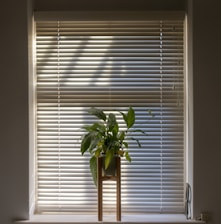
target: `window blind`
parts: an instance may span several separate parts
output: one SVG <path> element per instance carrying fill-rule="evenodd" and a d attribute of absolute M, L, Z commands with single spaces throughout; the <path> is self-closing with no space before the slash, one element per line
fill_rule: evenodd
<path fill-rule="evenodd" d="M 104 109 L 108 112 L 118 110 L 126 110 L 129 106 L 133 106 L 136 112 L 136 128 L 142 128 L 148 135 L 136 134 L 142 145 L 140 149 L 134 142 L 130 142 L 129 148 L 132 159 L 131 164 L 122 159 L 121 179 L 122 209 L 122 213 L 184 213 L 184 85 L 184 59 L 183 20 L 174 20 L 168 21 L 155 20 L 151 21 L 40 21 L 36 22 L 36 209 L 36 213 L 60 212 L 83 213 L 97 213 L 97 190 L 93 184 L 89 168 L 88 157 L 82 157 L 80 151 L 80 143 L 82 132 L 81 127 L 86 124 L 91 124 L 94 120 L 86 111 L 93 106 Z M 115 212 L 115 182 L 105 182 L 104 189 L 104 212 Z M 151 115 L 148 110 L 152 111 Z"/>

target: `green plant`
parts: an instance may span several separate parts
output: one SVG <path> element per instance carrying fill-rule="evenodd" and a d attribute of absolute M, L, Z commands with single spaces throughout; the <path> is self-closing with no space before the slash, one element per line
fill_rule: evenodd
<path fill-rule="evenodd" d="M 83 126 L 87 133 L 83 135 L 81 146 L 81 152 L 83 156 L 87 150 L 91 155 L 90 164 L 90 168 L 95 185 L 97 184 L 97 159 L 100 155 L 105 154 L 105 160 L 104 162 L 106 170 L 109 167 L 110 163 L 115 155 L 120 155 L 118 156 L 125 157 L 131 163 L 131 158 L 128 151 L 128 144 L 127 140 L 131 140 L 131 139 L 136 141 L 139 147 L 141 147 L 139 140 L 128 136 L 129 133 L 134 132 L 140 132 L 145 133 L 141 130 L 136 129 L 132 129 L 135 122 L 135 110 L 130 106 L 126 114 L 118 110 L 118 112 L 122 115 L 124 123 L 123 125 L 125 128 L 120 129 L 119 124 L 114 113 L 105 114 L 103 110 L 93 107 L 88 111 L 88 113 L 95 116 L 100 120 L 90 125 Z"/>

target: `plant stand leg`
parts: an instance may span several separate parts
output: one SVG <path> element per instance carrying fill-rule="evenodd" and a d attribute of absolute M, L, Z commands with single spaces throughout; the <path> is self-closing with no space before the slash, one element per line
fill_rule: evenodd
<path fill-rule="evenodd" d="M 120 163 L 120 159 L 121 158 L 117 157 L 117 174 L 116 178 L 117 186 L 117 221 L 121 221 L 121 174 L 120 169 L 121 171 Z"/>
<path fill-rule="evenodd" d="M 103 193 L 102 178 L 102 159 L 98 158 L 97 163 L 98 168 L 97 172 L 98 178 L 97 177 L 98 184 L 97 182 L 98 194 L 98 221 L 102 221 L 103 219 L 103 196 L 102 198 Z"/>
<path fill-rule="evenodd" d="M 117 171 L 115 176 L 102 176 L 102 162 L 103 164 L 102 158 L 98 158 L 97 163 L 97 169 L 98 167 L 97 174 L 97 178 L 98 198 L 98 221 L 103 221 L 103 181 L 109 180 L 110 181 L 116 181 L 116 205 L 116 219 L 117 221 L 121 221 L 121 178 L 120 161 L 120 157 L 117 157 L 116 160 L 117 167 Z"/>

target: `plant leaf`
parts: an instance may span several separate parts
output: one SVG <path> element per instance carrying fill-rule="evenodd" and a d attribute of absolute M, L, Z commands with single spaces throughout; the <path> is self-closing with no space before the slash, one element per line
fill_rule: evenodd
<path fill-rule="evenodd" d="M 92 176 L 95 186 L 97 186 L 97 158 L 94 156 L 93 155 L 90 159 L 90 169 Z"/>
<path fill-rule="evenodd" d="M 114 151 L 112 150 L 107 150 L 105 160 L 105 169 L 107 169 L 108 168 L 110 163 L 114 156 Z"/>
<path fill-rule="evenodd" d="M 107 126 L 108 131 L 110 131 L 111 132 L 117 123 L 115 115 L 112 113 L 110 113 L 108 117 Z"/>
<path fill-rule="evenodd" d="M 134 125 L 135 121 L 135 112 L 133 108 L 131 106 L 129 109 L 126 118 L 127 116 L 126 124 L 127 122 L 127 127 L 128 129 L 132 127 Z"/>
<path fill-rule="evenodd" d="M 131 129 L 129 130 L 130 134 L 132 132 L 140 132 L 144 134 L 145 135 L 149 135 L 147 133 L 140 129 Z"/>
<path fill-rule="evenodd" d="M 105 126 L 103 122 L 95 122 L 91 125 L 85 125 L 81 128 L 87 131 L 88 132 L 93 132 L 91 131 L 95 132 L 99 132 L 101 133 L 105 132 Z"/>
<path fill-rule="evenodd" d="M 87 151 L 91 144 L 92 139 L 91 134 L 92 133 L 89 133 L 85 135 L 84 136 L 81 143 L 81 151 L 82 155 Z"/>
<path fill-rule="evenodd" d="M 155 116 L 152 112 L 151 108 L 150 110 L 149 108 L 147 111 L 149 115 L 151 115 L 153 118 Z"/>
<path fill-rule="evenodd" d="M 118 123 L 116 123 L 112 131 L 114 137 L 116 138 L 118 134 L 119 130 L 119 128 Z"/>
<path fill-rule="evenodd" d="M 103 148 L 98 148 L 93 152 L 95 156 L 95 157 L 99 157 L 101 153 L 102 149 Z"/>
<path fill-rule="evenodd" d="M 117 155 L 124 156 L 124 152 L 125 154 L 124 150 L 119 150 L 118 153 L 119 154 Z"/>
<path fill-rule="evenodd" d="M 126 142 L 121 143 L 126 147 L 124 148 L 128 148 L 128 143 Z"/>
<path fill-rule="evenodd" d="M 92 126 L 91 124 L 89 131 L 94 131 L 101 132 L 101 133 L 105 132 L 105 127 L 104 123 L 99 122 L 95 122 Z"/>
<path fill-rule="evenodd" d="M 91 143 L 89 147 L 88 150 L 92 155 L 93 151 L 93 148 L 94 150 L 97 146 L 100 140 L 100 139 L 99 135 L 92 135 L 91 138 L 91 140 L 92 138 Z"/>
<path fill-rule="evenodd" d="M 125 157 L 127 161 L 131 162 L 132 161 L 130 155 L 129 157 L 129 152 L 127 150 L 125 153 Z"/>
<path fill-rule="evenodd" d="M 123 141 L 125 137 L 125 131 L 121 131 L 119 136 L 119 140 Z"/>
<path fill-rule="evenodd" d="M 106 114 L 100 109 L 93 107 L 89 109 L 88 113 L 92 115 L 94 115 L 98 118 L 104 120 L 102 121 L 106 121 Z"/>
<path fill-rule="evenodd" d="M 140 148 L 141 148 L 141 144 L 140 144 L 139 140 L 132 137 L 131 139 L 137 142 L 137 144 L 139 147 Z"/>

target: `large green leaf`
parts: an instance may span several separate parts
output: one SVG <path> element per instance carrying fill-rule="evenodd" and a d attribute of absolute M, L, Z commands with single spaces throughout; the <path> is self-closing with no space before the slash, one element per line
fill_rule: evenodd
<path fill-rule="evenodd" d="M 90 159 L 90 169 L 92 176 L 95 186 L 97 186 L 97 158 L 94 156 L 93 155 Z"/>
<path fill-rule="evenodd" d="M 97 147 L 97 148 L 94 152 L 95 157 L 99 157 L 101 153 L 102 149 L 101 147 Z"/>
<path fill-rule="evenodd" d="M 95 132 L 91 131 L 93 132 L 90 132 L 85 135 L 84 136 L 81 143 L 81 151 L 82 155 L 87 151 L 91 152 L 94 148 L 96 148 L 99 142 L 101 141 L 102 135 L 98 134 L 100 133 Z"/>
<path fill-rule="evenodd" d="M 123 117 L 124 120 L 126 124 L 128 129 L 132 127 L 134 125 L 135 121 L 135 112 L 133 108 L 131 107 L 130 106 L 127 112 L 127 114 L 124 113 L 120 111 L 118 111 Z"/>
<path fill-rule="evenodd" d="M 112 131 L 116 124 L 117 123 L 115 114 L 111 113 L 110 113 L 108 117 L 107 124 L 107 130 L 111 132 L 112 132 Z"/>
<path fill-rule="evenodd" d="M 131 162 L 132 161 L 130 155 L 129 157 L 129 152 L 127 150 L 125 153 L 125 157 L 127 161 Z"/>
<path fill-rule="evenodd" d="M 121 131 L 119 135 L 119 140 L 122 141 L 124 140 L 125 136 L 125 131 Z"/>
<path fill-rule="evenodd" d="M 109 166 L 109 165 L 112 160 L 114 156 L 114 151 L 112 150 L 107 150 L 105 160 L 105 168 L 106 170 Z"/>
<path fill-rule="evenodd" d="M 92 134 L 90 133 L 88 133 L 85 135 L 84 136 L 81 143 L 81 151 L 82 155 L 87 151 L 91 144 L 92 138 Z"/>
<path fill-rule="evenodd" d="M 93 153 L 93 151 L 96 147 L 97 148 L 98 143 L 101 141 L 101 137 L 98 135 L 92 135 L 92 137 L 90 138 L 92 138 L 90 146 L 89 145 L 88 151 L 91 153 Z"/>
<path fill-rule="evenodd" d="M 98 118 L 104 120 L 102 121 L 106 121 L 106 114 L 100 109 L 93 107 L 89 109 L 88 113 L 92 115 L 94 115 Z"/>
<path fill-rule="evenodd" d="M 112 130 L 113 136 L 116 138 L 118 134 L 119 130 L 119 126 L 117 122 Z"/>
<path fill-rule="evenodd" d="M 134 125 L 135 121 L 135 112 L 133 108 L 131 107 L 130 107 L 127 114 L 126 119 L 127 127 L 128 129 L 132 127 Z"/>
<path fill-rule="evenodd" d="M 122 116 L 126 124 L 127 124 L 127 115 L 124 113 L 120 111 L 118 111 Z"/>
<path fill-rule="evenodd" d="M 125 148 L 128 148 L 128 143 L 124 141 L 122 144 L 123 144 Z"/>
<path fill-rule="evenodd" d="M 105 127 L 104 123 L 100 122 L 95 122 L 91 125 L 86 125 L 82 127 L 84 129 L 89 132 L 98 132 L 102 133 L 105 132 Z"/>

